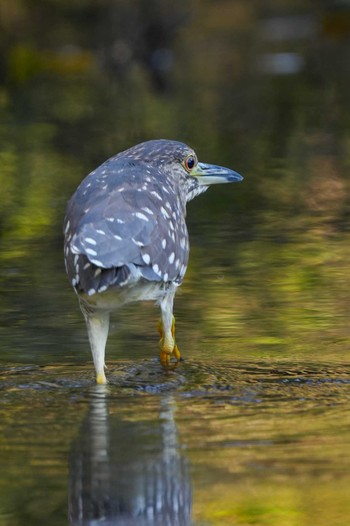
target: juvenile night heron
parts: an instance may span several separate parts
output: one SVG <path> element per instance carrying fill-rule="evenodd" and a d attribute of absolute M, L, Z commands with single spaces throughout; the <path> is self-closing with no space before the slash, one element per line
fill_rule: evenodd
<path fill-rule="evenodd" d="M 242 181 L 242 177 L 232 170 L 214 165 L 198 162 L 195 152 L 188 146 L 180 142 L 167 140 L 151 140 L 132 147 L 107 160 L 84 179 L 68 203 L 64 225 L 64 251 L 66 268 L 70 281 L 78 296 L 81 309 L 85 318 L 96 374 L 96 383 L 105 384 L 105 348 L 108 335 L 110 312 L 129 302 L 145 300 L 155 300 L 161 308 L 161 319 L 158 327 L 160 334 L 160 362 L 166 368 L 172 367 L 171 360 L 172 355 L 176 364 L 180 358 L 180 353 L 175 341 L 175 323 L 173 315 L 173 303 L 176 290 L 183 280 L 187 267 L 189 252 L 189 240 L 185 219 L 187 202 L 204 191 L 212 184 Z"/>

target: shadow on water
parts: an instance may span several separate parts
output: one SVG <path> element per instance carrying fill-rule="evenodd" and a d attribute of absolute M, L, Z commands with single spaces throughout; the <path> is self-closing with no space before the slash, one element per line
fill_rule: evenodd
<path fill-rule="evenodd" d="M 166 395 L 159 403 L 159 419 L 150 421 L 135 414 L 135 401 L 124 401 L 130 412 L 124 410 L 120 415 L 114 406 L 114 412 L 110 415 L 108 396 L 108 388 L 98 387 L 91 391 L 89 412 L 83 422 L 79 435 L 72 448 L 69 461 L 69 523 L 75 526 L 99 524 L 125 526 L 155 526 L 160 525 L 187 526 L 191 525 L 191 505 L 192 497 L 188 466 L 180 446 L 174 415 L 175 407 L 172 395 Z"/>

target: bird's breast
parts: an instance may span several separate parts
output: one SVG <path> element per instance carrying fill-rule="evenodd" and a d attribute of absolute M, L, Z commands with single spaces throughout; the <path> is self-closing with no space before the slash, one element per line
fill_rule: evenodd
<path fill-rule="evenodd" d="M 79 296 L 80 301 L 84 308 L 89 312 L 98 310 L 111 311 L 115 310 L 128 303 L 142 301 L 154 301 L 158 302 L 162 300 L 167 293 L 170 287 L 177 286 L 173 284 L 167 284 L 163 282 L 151 282 L 141 279 L 137 282 L 121 288 L 114 287 L 109 289 L 104 292 L 95 294 L 91 296 L 85 293 L 80 293 Z"/>

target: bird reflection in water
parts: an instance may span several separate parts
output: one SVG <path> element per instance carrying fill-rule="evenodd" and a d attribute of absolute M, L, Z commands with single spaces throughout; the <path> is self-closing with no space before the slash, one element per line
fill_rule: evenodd
<path fill-rule="evenodd" d="M 108 400 L 107 389 L 103 386 L 97 386 L 93 393 L 90 410 L 83 423 L 78 437 L 71 451 L 69 465 L 69 524 L 76 526 L 108 525 L 123 526 L 191 526 L 192 494 L 187 459 L 182 456 L 174 416 L 175 406 L 172 396 L 164 397 L 160 402 L 160 418 L 153 421 L 127 419 L 114 411 L 120 401 L 115 399 Z M 113 406 L 113 414 L 109 414 L 109 403 L 116 402 Z M 140 399 L 134 399 L 133 403 L 140 405 Z"/>

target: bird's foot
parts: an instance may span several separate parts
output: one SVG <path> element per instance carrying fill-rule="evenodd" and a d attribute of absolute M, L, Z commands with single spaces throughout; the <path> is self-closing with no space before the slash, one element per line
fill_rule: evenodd
<path fill-rule="evenodd" d="M 173 317 L 171 329 L 171 335 L 164 334 L 162 321 L 160 320 L 158 324 L 158 329 L 160 336 L 160 348 L 161 346 L 160 361 L 161 365 L 167 370 L 170 370 L 176 368 L 180 360 L 181 356 L 179 349 L 175 342 L 175 318 Z M 172 358 L 175 358 L 175 361 L 172 361 Z"/>
<path fill-rule="evenodd" d="M 100 385 L 104 385 L 108 383 L 105 375 L 103 371 L 96 375 L 96 383 Z"/>
<path fill-rule="evenodd" d="M 178 365 L 180 361 L 180 352 L 176 344 L 171 352 L 167 351 L 163 349 L 161 349 L 160 358 L 160 362 L 164 369 L 169 370 L 175 369 Z M 174 357 L 176 361 L 172 361 L 172 357 Z"/>

